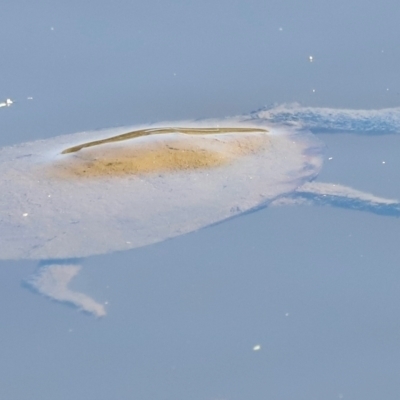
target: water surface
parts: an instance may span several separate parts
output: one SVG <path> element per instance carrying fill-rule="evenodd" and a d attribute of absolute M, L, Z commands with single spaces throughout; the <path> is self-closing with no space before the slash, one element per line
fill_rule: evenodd
<path fill-rule="evenodd" d="M 132 251 L 88 258 L 72 287 L 106 304 L 108 317 L 97 320 L 33 294 L 21 284 L 37 267 L 30 261 L 0 261 L 1 307 L 0 397 L 14 399 L 73 400 L 144 399 L 338 399 L 397 399 L 400 391 L 398 376 L 400 354 L 399 337 L 400 278 L 399 219 L 328 207 L 295 207 L 268 208 L 185 236 Z M 1 146 L 97 128 L 173 120 L 221 117 L 250 112 L 265 104 L 297 101 L 310 105 L 350 108 L 379 108 L 399 105 L 399 14 L 397 1 L 339 1 L 328 5 L 318 2 L 231 1 L 191 3 L 150 1 L 106 3 L 50 5 L 43 1 L 27 4 L 12 1 L 4 5 L 1 20 L 1 97 L 17 100 L 10 108 L 0 108 Z M 319 180 L 344 184 L 382 196 L 400 199 L 398 148 L 400 136 L 361 136 L 338 134 L 319 136 L 327 145 L 327 159 Z"/>

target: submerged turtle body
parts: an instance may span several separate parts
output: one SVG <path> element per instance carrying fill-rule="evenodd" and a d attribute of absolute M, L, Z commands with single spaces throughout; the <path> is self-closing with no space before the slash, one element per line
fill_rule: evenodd
<path fill-rule="evenodd" d="M 317 175 L 322 162 L 320 143 L 310 135 L 291 129 L 281 129 L 263 124 L 245 123 L 233 119 L 221 121 L 209 121 L 197 126 L 187 123 L 168 126 L 139 128 L 126 133 L 105 131 L 68 135 L 3 149 L 0 153 L 1 198 L 0 245 L 0 259 L 59 259 L 81 257 L 139 247 L 192 231 L 259 207 L 265 206 L 282 195 L 286 195 Z"/>
<path fill-rule="evenodd" d="M 184 122 L 79 133 L 0 149 L 0 259 L 36 259 L 41 261 L 38 273 L 30 281 L 31 286 L 51 299 L 72 304 L 96 316 L 104 316 L 106 311 L 104 306 L 84 294 L 71 291 L 67 285 L 81 267 L 71 263 L 71 259 L 130 249 L 158 242 L 217 223 L 229 218 L 273 204 L 289 204 L 301 202 L 333 205 L 364 210 L 380 214 L 400 216 L 399 201 L 381 198 L 343 186 L 314 182 L 322 164 L 322 144 L 307 129 L 315 131 L 400 132 L 400 109 L 363 111 L 312 109 L 292 105 L 260 110 L 247 116 L 198 123 Z"/>

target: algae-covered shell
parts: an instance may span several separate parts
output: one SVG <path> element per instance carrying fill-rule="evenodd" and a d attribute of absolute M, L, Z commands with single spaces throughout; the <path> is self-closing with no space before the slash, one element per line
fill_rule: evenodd
<path fill-rule="evenodd" d="M 255 121 L 243 121 L 238 118 L 204 121 L 200 123 L 181 122 L 79 133 L 0 149 L 0 259 L 64 259 L 125 250 L 154 243 L 210 225 L 244 212 L 264 206 L 281 196 L 292 192 L 306 181 L 315 177 L 321 166 L 320 143 L 309 134 L 290 128 L 281 128 Z"/>

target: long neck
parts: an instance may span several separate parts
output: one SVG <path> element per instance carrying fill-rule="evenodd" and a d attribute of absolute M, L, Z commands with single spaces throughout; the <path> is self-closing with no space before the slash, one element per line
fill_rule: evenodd
<path fill-rule="evenodd" d="M 375 110 L 359 110 L 345 109 L 323 108 L 303 107 L 298 104 L 284 104 L 277 106 L 263 108 L 249 115 L 252 120 L 264 120 L 268 122 L 287 125 L 294 124 L 298 125 L 303 128 L 308 129 L 315 133 L 332 132 L 340 132 L 370 134 L 387 134 L 400 133 L 400 107 Z"/>

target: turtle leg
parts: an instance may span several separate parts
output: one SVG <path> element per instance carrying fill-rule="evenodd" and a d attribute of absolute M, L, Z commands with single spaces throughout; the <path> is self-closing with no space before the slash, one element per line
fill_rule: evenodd
<path fill-rule="evenodd" d="M 104 305 L 97 302 L 86 294 L 74 291 L 69 288 L 69 284 L 74 277 L 79 273 L 81 266 L 76 260 L 67 259 L 69 260 L 58 260 L 46 261 L 39 263 L 38 271 L 25 283 L 35 291 L 55 301 L 68 304 L 78 308 L 79 310 L 98 317 L 102 317 L 106 315 Z"/>
<path fill-rule="evenodd" d="M 276 201 L 276 205 L 292 203 L 308 203 L 320 205 L 329 205 L 344 208 L 365 211 L 381 215 L 400 217 L 400 201 L 378 197 L 371 194 L 353 189 L 342 185 L 317 182 L 307 182 L 296 190 L 290 197 Z"/>

